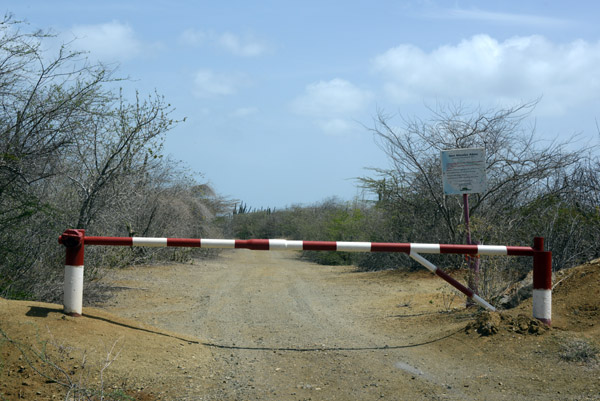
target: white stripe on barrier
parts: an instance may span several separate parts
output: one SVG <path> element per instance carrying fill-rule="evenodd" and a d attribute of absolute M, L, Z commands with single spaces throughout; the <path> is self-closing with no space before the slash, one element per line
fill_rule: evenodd
<path fill-rule="evenodd" d="M 506 246 L 486 245 L 478 245 L 478 253 L 482 255 L 493 255 L 504 256 L 508 254 L 507 248 Z"/>
<path fill-rule="evenodd" d="M 303 241 L 299 240 L 293 240 L 289 241 L 285 241 L 287 242 L 287 250 L 302 250 L 303 248 Z"/>
<path fill-rule="evenodd" d="M 269 250 L 303 250 L 303 241 L 292 240 L 278 239 L 269 239 Z"/>
<path fill-rule="evenodd" d="M 336 251 L 359 252 L 371 252 L 371 242 L 342 242 L 338 241 L 336 244 Z"/>
<path fill-rule="evenodd" d="M 235 240 L 225 239 L 201 239 L 200 242 L 201 244 L 201 248 L 220 248 L 231 249 L 235 248 Z"/>
<path fill-rule="evenodd" d="M 157 247 L 166 247 L 167 245 L 167 238 L 140 237 L 133 237 L 132 240 L 132 246 L 136 246 Z"/>
<path fill-rule="evenodd" d="M 287 250 L 288 248 L 287 240 L 283 239 L 269 239 L 269 250 Z"/>
<path fill-rule="evenodd" d="M 440 244 L 434 244 L 414 243 L 410 243 L 411 255 L 413 251 L 417 253 L 422 253 L 439 254 L 440 252 Z"/>

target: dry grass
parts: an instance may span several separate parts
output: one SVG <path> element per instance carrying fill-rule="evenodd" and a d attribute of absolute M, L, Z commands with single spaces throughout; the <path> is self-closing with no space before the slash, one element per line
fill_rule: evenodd
<path fill-rule="evenodd" d="M 576 362 L 588 365 L 593 365 L 597 363 L 600 356 L 600 350 L 590 340 L 578 338 L 572 338 L 566 340 L 560 344 L 560 348 L 559 355 L 562 360 L 569 362 Z"/>

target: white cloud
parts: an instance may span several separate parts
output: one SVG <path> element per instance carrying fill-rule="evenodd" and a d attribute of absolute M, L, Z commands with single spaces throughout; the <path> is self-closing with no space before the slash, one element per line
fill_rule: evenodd
<path fill-rule="evenodd" d="M 251 57 L 258 56 L 266 52 L 267 49 L 266 45 L 251 37 L 244 37 L 242 38 L 232 33 L 226 32 L 218 37 L 217 43 L 223 48 L 235 55 L 247 57 Z"/>
<path fill-rule="evenodd" d="M 180 41 L 186 45 L 195 46 L 200 46 L 208 44 L 224 50 L 234 55 L 244 57 L 254 57 L 259 56 L 267 52 L 269 48 L 267 44 L 251 35 L 240 36 L 230 32 L 225 32 L 220 34 L 213 32 L 207 32 L 191 29 L 186 29 L 180 36 Z"/>
<path fill-rule="evenodd" d="M 197 97 L 209 97 L 235 94 L 239 88 L 245 84 L 245 80 L 241 75 L 233 74 L 217 73 L 207 69 L 202 69 L 195 72 L 193 81 L 194 85 L 193 92 Z"/>
<path fill-rule="evenodd" d="M 404 44 L 389 50 L 373 59 L 373 69 L 385 79 L 384 87 L 393 100 L 402 103 L 408 103 L 436 98 L 457 98 L 476 101 L 517 102 L 544 96 L 538 110 L 548 113 L 561 113 L 599 95 L 600 86 L 600 42 L 594 43 L 579 40 L 566 44 L 556 44 L 541 36 L 516 37 L 500 42 L 487 35 L 476 35 L 457 44 L 442 46 L 430 52 L 426 52 L 416 46 Z"/>
<path fill-rule="evenodd" d="M 180 41 L 185 44 L 193 46 L 197 46 L 203 44 L 207 40 L 209 35 L 205 32 L 199 31 L 192 29 L 186 29 L 180 36 Z"/>
<path fill-rule="evenodd" d="M 519 14 L 487 11 L 478 9 L 463 9 L 455 8 L 438 13 L 432 16 L 443 19 L 455 19 L 470 20 L 508 24 L 515 24 L 531 26 L 555 26 L 553 27 L 567 26 L 573 24 L 570 20 L 531 14 Z"/>
<path fill-rule="evenodd" d="M 259 112 L 259 109 L 255 107 L 242 107 L 235 110 L 231 113 L 231 116 L 239 118 L 241 118 L 256 114 Z"/>
<path fill-rule="evenodd" d="M 83 25 L 75 26 L 70 30 L 75 37 L 73 46 L 78 49 L 90 52 L 90 55 L 102 61 L 120 61 L 133 58 L 144 53 L 147 47 L 144 43 L 137 38 L 133 29 L 129 25 L 121 23 L 117 21 L 113 21 L 108 23 L 95 25 Z"/>
<path fill-rule="evenodd" d="M 319 120 L 318 119 L 317 124 L 325 133 L 333 135 L 341 135 L 352 131 L 357 128 L 357 123 L 346 119 L 335 118 Z"/>
<path fill-rule="evenodd" d="M 347 81 L 337 78 L 330 81 L 321 81 L 310 84 L 305 88 L 305 93 L 296 99 L 293 103 L 293 109 L 300 114 L 316 116 L 336 116 L 349 115 L 362 110 L 368 103 L 372 97 L 370 92 L 359 88 Z"/>
<path fill-rule="evenodd" d="M 351 129 L 357 125 L 352 121 L 367 108 L 372 98 L 371 92 L 357 87 L 351 83 L 342 79 L 337 78 L 329 81 L 321 81 L 310 84 L 305 88 L 305 92 L 292 102 L 292 108 L 296 113 L 308 116 L 314 118 L 318 126 L 325 132 L 337 134 Z"/>

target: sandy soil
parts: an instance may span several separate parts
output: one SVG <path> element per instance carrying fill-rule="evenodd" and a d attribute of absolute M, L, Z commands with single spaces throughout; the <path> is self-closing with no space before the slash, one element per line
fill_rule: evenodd
<path fill-rule="evenodd" d="M 461 308 L 464 302 L 443 281 L 427 272 L 410 273 L 394 271 L 356 274 L 351 267 L 327 267 L 299 261 L 294 253 L 239 250 L 224 253 L 217 259 L 185 265 L 139 267 L 112 271 L 105 280 L 116 288 L 110 302 L 98 308 L 84 308 L 84 318 L 63 317 L 58 305 L 0 300 L 0 327 L 6 335 L 0 351 L 3 359 L 0 399 L 64 399 L 64 387 L 38 375 L 31 367 L 40 366 L 58 378 L 63 376 L 22 350 L 28 345 L 51 344 L 49 354 L 71 377 L 98 389 L 126 388 L 129 395 L 141 400 L 492 400 L 600 400 L 600 366 L 592 362 L 568 362 L 559 356 L 565 346 L 577 338 L 596 347 L 600 345 L 600 264 L 596 263 L 570 270 L 558 276 L 554 299 L 554 327 L 548 331 L 528 318 L 532 307 L 527 302 L 506 314 L 475 317 L 475 312 Z M 100 383 L 99 374 L 114 343 L 113 356 L 120 351 L 113 363 L 105 369 Z M 483 336 L 476 331 L 480 326 L 495 327 L 496 335 Z M 81 362 L 84 352 L 87 360 L 85 369 Z"/>

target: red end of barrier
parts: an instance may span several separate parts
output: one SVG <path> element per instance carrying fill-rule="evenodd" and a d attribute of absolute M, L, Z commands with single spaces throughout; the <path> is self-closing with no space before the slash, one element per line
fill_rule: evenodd
<path fill-rule="evenodd" d="M 552 290 L 552 252 L 535 252 L 533 258 L 533 289 Z"/>
<path fill-rule="evenodd" d="M 66 249 L 66 255 L 65 264 L 71 266 L 84 266 L 84 246 L 85 230 L 81 229 L 67 229 L 59 238 L 59 243 L 64 245 Z"/>
<path fill-rule="evenodd" d="M 539 237 L 535 237 L 533 249 L 534 249 L 533 260 L 533 289 L 552 290 L 552 253 L 544 250 L 544 238 Z"/>
<path fill-rule="evenodd" d="M 77 247 L 83 244 L 85 234 L 85 230 L 81 229 L 68 229 L 59 237 L 58 242 L 63 245 L 69 248 L 73 247 Z"/>

